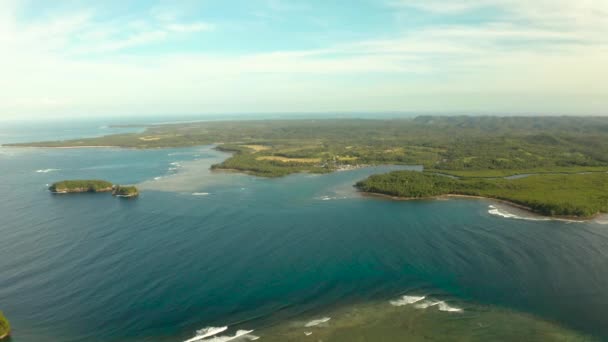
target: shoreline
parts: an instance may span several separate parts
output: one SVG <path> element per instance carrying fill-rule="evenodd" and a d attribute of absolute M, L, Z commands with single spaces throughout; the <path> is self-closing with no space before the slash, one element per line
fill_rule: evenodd
<path fill-rule="evenodd" d="M 364 196 L 393 200 L 396 201 L 407 201 L 430 200 L 447 200 L 451 198 L 473 199 L 478 200 L 487 200 L 497 202 L 526 212 L 535 216 L 557 221 L 576 222 L 591 222 L 599 217 L 604 213 L 598 213 L 589 217 L 565 216 L 550 216 L 541 214 L 526 206 L 513 202 L 507 200 L 489 197 L 471 195 L 449 194 L 417 198 L 415 197 L 406 197 L 394 196 L 385 194 L 361 191 L 357 191 Z"/>
<path fill-rule="evenodd" d="M 10 145 L 0 145 L 0 147 L 17 148 L 34 148 L 41 149 L 39 148 L 50 149 L 67 149 L 94 148 L 124 148 L 128 149 L 128 147 L 114 146 L 102 145 L 104 146 L 94 146 L 90 145 L 82 146 L 26 146 L 12 145 L 8 144 Z"/>

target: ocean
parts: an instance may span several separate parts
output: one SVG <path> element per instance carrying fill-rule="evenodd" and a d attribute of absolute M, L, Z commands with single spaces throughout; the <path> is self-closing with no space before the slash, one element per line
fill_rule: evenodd
<path fill-rule="evenodd" d="M 351 185 L 371 174 L 400 169 L 421 169 L 415 166 L 378 166 L 323 175 L 299 174 L 277 179 L 267 179 L 235 173 L 209 171 L 209 166 L 230 156 L 209 146 L 188 148 L 144 150 L 108 148 L 84 149 L 0 148 L 0 308 L 13 325 L 13 342 L 58 341 L 183 341 L 198 337 L 201 341 L 258 340 L 263 341 L 403 341 L 461 339 L 472 340 L 608 340 L 608 226 L 602 222 L 563 222 L 529 217 L 492 201 L 461 199 L 417 201 L 398 201 L 362 196 Z M 0 127 L 0 143 L 73 138 L 139 130 L 135 128 L 112 129 L 107 122 L 93 120 L 34 126 L 30 123 L 14 123 Z M 138 199 L 117 199 L 108 194 L 53 195 L 47 191 L 48 184 L 61 179 L 104 179 L 120 184 L 136 184 L 142 191 Z"/>

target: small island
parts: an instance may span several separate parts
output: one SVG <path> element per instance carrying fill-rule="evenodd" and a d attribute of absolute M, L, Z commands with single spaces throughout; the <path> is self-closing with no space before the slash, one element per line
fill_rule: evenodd
<path fill-rule="evenodd" d="M 65 193 L 77 193 L 90 192 L 94 193 L 101 192 L 109 192 L 113 191 L 114 185 L 109 182 L 101 180 L 65 180 L 58 182 L 54 183 L 48 188 L 51 192 L 60 194 Z"/>
<path fill-rule="evenodd" d="M 8 321 L 5 316 L 4 316 L 2 311 L 0 311 L 0 340 L 2 340 L 9 337 L 11 332 L 10 325 Z"/>
<path fill-rule="evenodd" d="M 443 196 L 458 196 L 490 198 L 506 202 L 513 205 L 542 215 L 554 217 L 583 218 L 591 218 L 599 214 L 608 212 L 608 173 L 580 174 L 542 174 L 513 179 L 503 178 L 461 178 L 425 172 L 407 171 L 397 171 L 386 174 L 374 175 L 354 185 L 360 190 L 367 193 L 388 196 L 398 199 L 414 199 L 437 198 Z"/>
<path fill-rule="evenodd" d="M 136 197 L 140 194 L 139 193 L 138 189 L 134 186 L 125 186 L 115 185 L 114 189 L 112 194 L 117 197 L 129 198 Z"/>
<path fill-rule="evenodd" d="M 86 193 L 98 193 L 111 192 L 115 197 L 130 198 L 137 197 L 139 193 L 138 189 L 134 186 L 129 186 L 115 185 L 110 182 L 102 180 L 65 180 L 54 183 L 49 187 L 49 191 L 55 194 Z"/>

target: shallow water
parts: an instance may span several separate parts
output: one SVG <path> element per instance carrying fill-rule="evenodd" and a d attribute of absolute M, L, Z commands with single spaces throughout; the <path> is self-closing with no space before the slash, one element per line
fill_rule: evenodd
<path fill-rule="evenodd" d="M 297 330 L 297 340 L 306 332 L 329 341 L 372 341 L 374 336 L 419 338 L 434 330 L 436 339 L 473 334 L 488 341 L 516 335 L 519 326 L 531 336 L 576 336 L 580 333 L 608 340 L 608 227 L 600 224 L 512 219 L 490 213 L 492 202 L 481 200 L 414 201 L 398 202 L 359 196 L 351 185 L 370 174 L 398 169 L 394 167 L 367 168 L 324 175 L 300 174 L 278 179 L 265 179 L 232 173 L 209 173 L 208 166 L 228 156 L 209 147 L 144 151 L 112 149 L 73 150 L 0 148 L 0 187 L 5 199 L 0 206 L 0 307 L 14 324 L 14 342 L 45 341 L 180 341 L 193 337 L 199 328 L 229 326 L 220 336 L 234 336 L 238 329 L 251 330 L 263 340 L 282 340 L 295 324 L 331 317 L 330 321 Z M 139 184 L 143 191 L 137 200 L 121 200 L 105 194 L 50 195 L 45 185 L 66 178 L 100 178 L 123 184 Z M 421 311 L 412 305 L 394 306 L 388 302 L 404 295 L 424 295 L 464 310 L 459 313 L 439 310 L 438 304 Z M 472 332 L 471 324 L 483 324 Z"/>

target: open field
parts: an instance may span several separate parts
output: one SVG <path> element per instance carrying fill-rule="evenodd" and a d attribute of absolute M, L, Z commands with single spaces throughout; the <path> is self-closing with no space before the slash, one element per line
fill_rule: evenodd
<path fill-rule="evenodd" d="M 312 164 L 316 164 L 321 162 L 321 158 L 292 158 L 277 156 L 264 156 L 256 158 L 256 160 L 269 161 L 279 161 L 285 163 L 297 163 Z"/>

